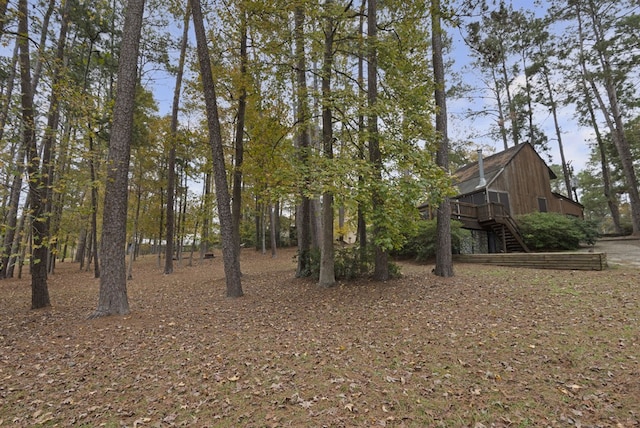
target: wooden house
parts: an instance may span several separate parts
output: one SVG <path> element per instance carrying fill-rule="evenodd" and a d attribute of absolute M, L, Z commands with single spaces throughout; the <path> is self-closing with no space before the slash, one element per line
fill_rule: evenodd
<path fill-rule="evenodd" d="M 452 199 L 452 217 L 462 222 L 465 228 L 472 230 L 473 242 L 469 252 L 508 252 L 529 251 L 520 236 L 514 216 L 536 212 L 553 212 L 583 218 L 583 206 L 565 196 L 552 192 L 550 180 L 558 178 L 529 143 L 524 143 L 484 158 L 479 150 L 479 160 L 454 172 L 455 183 L 459 191 L 458 195 Z"/>

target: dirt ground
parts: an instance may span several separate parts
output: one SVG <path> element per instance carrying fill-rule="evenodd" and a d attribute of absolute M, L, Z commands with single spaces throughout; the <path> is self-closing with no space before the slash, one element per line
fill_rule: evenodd
<path fill-rule="evenodd" d="M 245 249 L 242 256 L 244 298 L 226 299 L 221 257 L 191 266 L 177 266 L 173 275 L 163 275 L 153 256 L 137 260 L 128 288 L 131 315 L 87 320 L 97 303 L 99 282 L 88 272 L 79 272 L 77 264 L 61 263 L 49 282 L 52 308 L 31 311 L 29 278 L 0 281 L 0 426 L 168 427 L 173 426 L 218 427 L 551 427 L 640 427 L 640 269 L 613 264 L 609 270 L 594 272 L 538 270 L 457 264 L 455 278 L 435 278 L 429 265 L 402 263 L 403 278 L 380 284 L 364 280 L 323 290 L 309 280 L 294 279 L 294 250 L 281 250 L 276 259 Z"/>

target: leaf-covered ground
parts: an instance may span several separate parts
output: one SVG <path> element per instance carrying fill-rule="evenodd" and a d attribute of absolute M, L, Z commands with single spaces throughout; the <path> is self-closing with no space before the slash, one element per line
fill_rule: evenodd
<path fill-rule="evenodd" d="M 601 272 L 546 271 L 458 264 L 454 279 L 435 278 L 430 267 L 403 263 L 404 278 L 381 284 L 365 281 L 324 290 L 307 280 L 294 279 L 293 250 L 281 251 L 276 259 L 245 249 L 242 258 L 244 298 L 225 299 L 221 257 L 204 261 L 203 265 L 176 267 L 175 274 L 164 276 L 152 257 L 136 261 L 133 280 L 127 284 L 132 312 L 129 316 L 86 320 L 97 304 L 98 282 L 76 264 L 60 263 L 50 282 L 52 309 L 31 311 L 28 279 L 0 281 L 0 426 L 257 427 L 375 427 L 380 426 L 515 427 L 631 427 L 640 426 L 640 269 L 616 268 Z"/>

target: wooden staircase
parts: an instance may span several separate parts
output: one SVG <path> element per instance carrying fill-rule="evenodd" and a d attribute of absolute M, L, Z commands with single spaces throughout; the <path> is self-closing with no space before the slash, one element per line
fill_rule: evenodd
<path fill-rule="evenodd" d="M 528 253 L 529 250 L 523 241 L 523 239 L 518 230 L 513 224 L 512 218 L 510 222 L 506 221 L 503 223 L 493 220 L 494 221 L 481 222 L 482 225 L 489 229 L 491 229 L 502 243 L 502 248 L 508 253 L 524 252 Z"/>
<path fill-rule="evenodd" d="M 476 205 L 452 201 L 452 218 L 461 221 L 464 226 L 473 229 L 483 229 L 493 231 L 500 241 L 505 252 L 509 253 L 518 252 L 530 252 L 525 243 L 514 220 L 505 209 L 503 205 L 498 203 L 489 203 L 482 205 Z"/>

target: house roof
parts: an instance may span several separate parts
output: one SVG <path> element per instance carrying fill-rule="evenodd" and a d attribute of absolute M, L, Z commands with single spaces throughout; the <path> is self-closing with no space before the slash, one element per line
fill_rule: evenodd
<path fill-rule="evenodd" d="M 483 164 L 485 180 L 488 185 L 493 181 L 516 156 L 522 150 L 533 150 L 540 160 L 546 165 L 544 161 L 529 143 L 523 143 L 483 158 Z M 479 182 L 479 166 L 477 161 L 465 166 L 457 170 L 454 174 L 454 184 L 458 187 L 460 195 L 472 193 L 477 190 Z M 547 167 L 551 179 L 558 178 L 551 169 Z"/>

